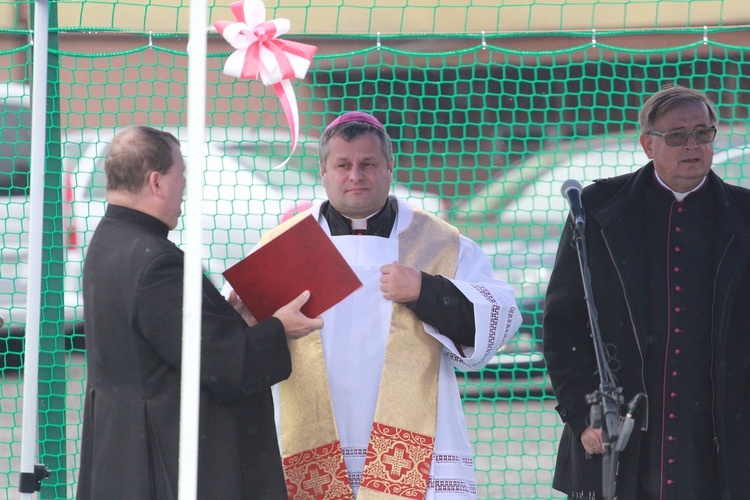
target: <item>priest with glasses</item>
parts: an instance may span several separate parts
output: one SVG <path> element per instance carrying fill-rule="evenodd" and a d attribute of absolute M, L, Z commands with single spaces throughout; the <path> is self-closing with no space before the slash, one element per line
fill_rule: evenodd
<path fill-rule="evenodd" d="M 647 398 L 635 411 L 635 428 L 620 458 L 615 497 L 621 500 L 739 499 L 750 493 L 750 331 L 750 191 L 721 180 L 711 169 L 718 116 L 713 103 L 702 92 L 678 86 L 667 86 L 647 99 L 640 113 L 640 144 L 651 162 L 629 174 L 595 181 L 581 191 L 586 220 L 584 235 L 594 303 L 608 364 L 626 403 L 641 393 Z M 544 319 L 544 352 L 560 418 L 564 423 L 553 484 L 554 488 L 575 499 L 602 499 L 603 430 L 592 424 L 587 396 L 599 388 L 599 377 L 577 249 L 571 244 L 575 233 L 569 222 L 564 230 L 548 288 Z"/>

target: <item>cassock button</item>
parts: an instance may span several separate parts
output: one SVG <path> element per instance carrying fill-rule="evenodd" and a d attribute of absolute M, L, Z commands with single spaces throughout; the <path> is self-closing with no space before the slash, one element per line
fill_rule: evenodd
<path fill-rule="evenodd" d="M 681 311 L 681 308 L 679 307 L 675 307 L 674 310 L 677 314 L 678 313 Z"/>
<path fill-rule="evenodd" d="M 675 482 L 673 480 L 669 479 L 668 481 L 667 479 L 667 484 L 670 485 L 671 485 Z"/>
<path fill-rule="evenodd" d="M 675 377 L 679 375 L 680 374 L 676 371 L 673 371 L 672 374 L 673 377 Z"/>
<path fill-rule="evenodd" d="M 681 291 L 681 287 L 678 285 L 679 286 L 675 286 L 675 291 L 679 292 Z"/>
<path fill-rule="evenodd" d="M 669 458 L 668 461 L 669 464 L 672 464 L 676 461 L 672 458 Z"/>
<path fill-rule="evenodd" d="M 672 436 L 668 436 L 668 441 L 675 441 L 675 438 Z"/>
<path fill-rule="evenodd" d="M 680 272 L 680 268 L 678 267 L 674 267 L 674 272 Z"/>
<path fill-rule="evenodd" d="M 674 353 L 675 355 L 679 355 L 681 354 L 681 350 L 679 349 L 675 349 Z"/>
<path fill-rule="evenodd" d="M 679 226 L 675 228 L 675 231 L 678 232 L 682 232 L 681 226 L 680 228 Z"/>
<path fill-rule="evenodd" d="M 675 419 L 676 417 L 676 415 L 672 413 L 670 413 L 669 416 L 670 419 Z"/>
<path fill-rule="evenodd" d="M 670 395 L 671 398 L 673 398 L 677 397 L 677 393 L 673 392 Z"/>
<path fill-rule="evenodd" d="M 674 333 L 680 333 L 683 331 L 679 328 L 675 328 L 674 331 Z"/>
<path fill-rule="evenodd" d="M 678 246 L 676 247 L 674 247 L 674 251 L 676 252 L 680 252 L 681 250 L 682 249 Z"/>

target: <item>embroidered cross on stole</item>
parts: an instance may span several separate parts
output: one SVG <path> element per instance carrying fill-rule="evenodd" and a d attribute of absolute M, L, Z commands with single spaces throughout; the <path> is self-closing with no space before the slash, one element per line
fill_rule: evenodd
<path fill-rule="evenodd" d="M 358 500 L 407 498 L 420 500 L 425 498 L 432 458 L 437 417 L 438 376 L 442 353 L 442 344 L 424 332 L 421 321 L 402 304 L 394 303 L 373 426 L 370 437 Z M 290 378 L 280 384 L 281 444 L 289 498 L 297 500 L 353 500 L 353 495 L 335 423 L 319 331 L 314 333 L 290 343 L 293 369 Z M 454 278 L 459 255 L 459 236 L 457 230 L 448 224 L 415 209 L 413 222 L 399 237 L 399 262 L 433 274 Z"/>

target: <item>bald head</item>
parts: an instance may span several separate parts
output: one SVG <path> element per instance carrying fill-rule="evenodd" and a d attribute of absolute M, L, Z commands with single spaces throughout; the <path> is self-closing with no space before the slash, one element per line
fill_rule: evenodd
<path fill-rule="evenodd" d="M 135 126 L 122 131 L 113 138 L 105 162 L 105 172 L 107 179 L 107 198 L 109 203 L 137 210 L 150 215 L 162 221 L 171 229 L 176 227 L 181 211 L 181 207 L 185 186 L 185 167 L 178 141 L 172 134 L 148 127 Z"/>
<path fill-rule="evenodd" d="M 105 170 L 108 191 L 126 191 L 132 193 L 137 193 L 145 186 L 149 175 L 153 170 L 165 175 L 173 165 L 172 146 L 180 146 L 179 141 L 170 133 L 144 126 L 133 126 L 115 135 L 111 142 L 105 162 Z"/>

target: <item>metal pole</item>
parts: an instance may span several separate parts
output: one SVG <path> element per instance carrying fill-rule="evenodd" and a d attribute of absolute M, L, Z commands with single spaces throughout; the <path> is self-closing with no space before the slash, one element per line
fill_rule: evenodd
<path fill-rule="evenodd" d="M 59 59 L 57 2 L 49 3 L 47 65 L 46 146 L 42 257 L 42 274 L 41 314 L 39 344 L 39 378 L 37 403 L 39 460 L 50 472 L 50 476 L 41 487 L 39 498 L 54 499 L 69 496 L 67 478 L 69 459 L 66 448 L 66 429 L 67 359 L 65 348 L 64 278 L 66 257 L 63 239 L 62 208 L 62 160 L 63 156 L 60 109 L 60 97 Z"/>
<path fill-rule="evenodd" d="M 43 232 L 46 107 L 46 84 L 38 84 L 33 85 L 32 102 L 30 184 L 29 264 L 28 269 L 27 310 L 25 333 L 25 352 L 24 371 L 21 468 L 19 487 L 22 499 L 30 499 L 34 491 L 37 476 L 35 472 L 38 380 L 41 292 L 41 275 Z M 49 8 L 47 0 L 36 0 L 35 5 L 33 40 L 34 45 L 33 62 L 33 82 L 46 82 L 47 68 Z"/>
<path fill-rule="evenodd" d="M 201 345 L 202 271 L 201 255 L 202 241 L 202 202 L 203 176 L 206 160 L 205 121 L 207 31 L 206 0 L 195 0 L 191 2 L 188 50 L 188 129 L 189 153 L 188 157 L 184 227 L 185 239 L 185 256 L 182 354 L 179 469 L 178 494 L 180 500 L 195 500 L 197 496 L 198 448 L 199 430 L 199 405 Z"/>

